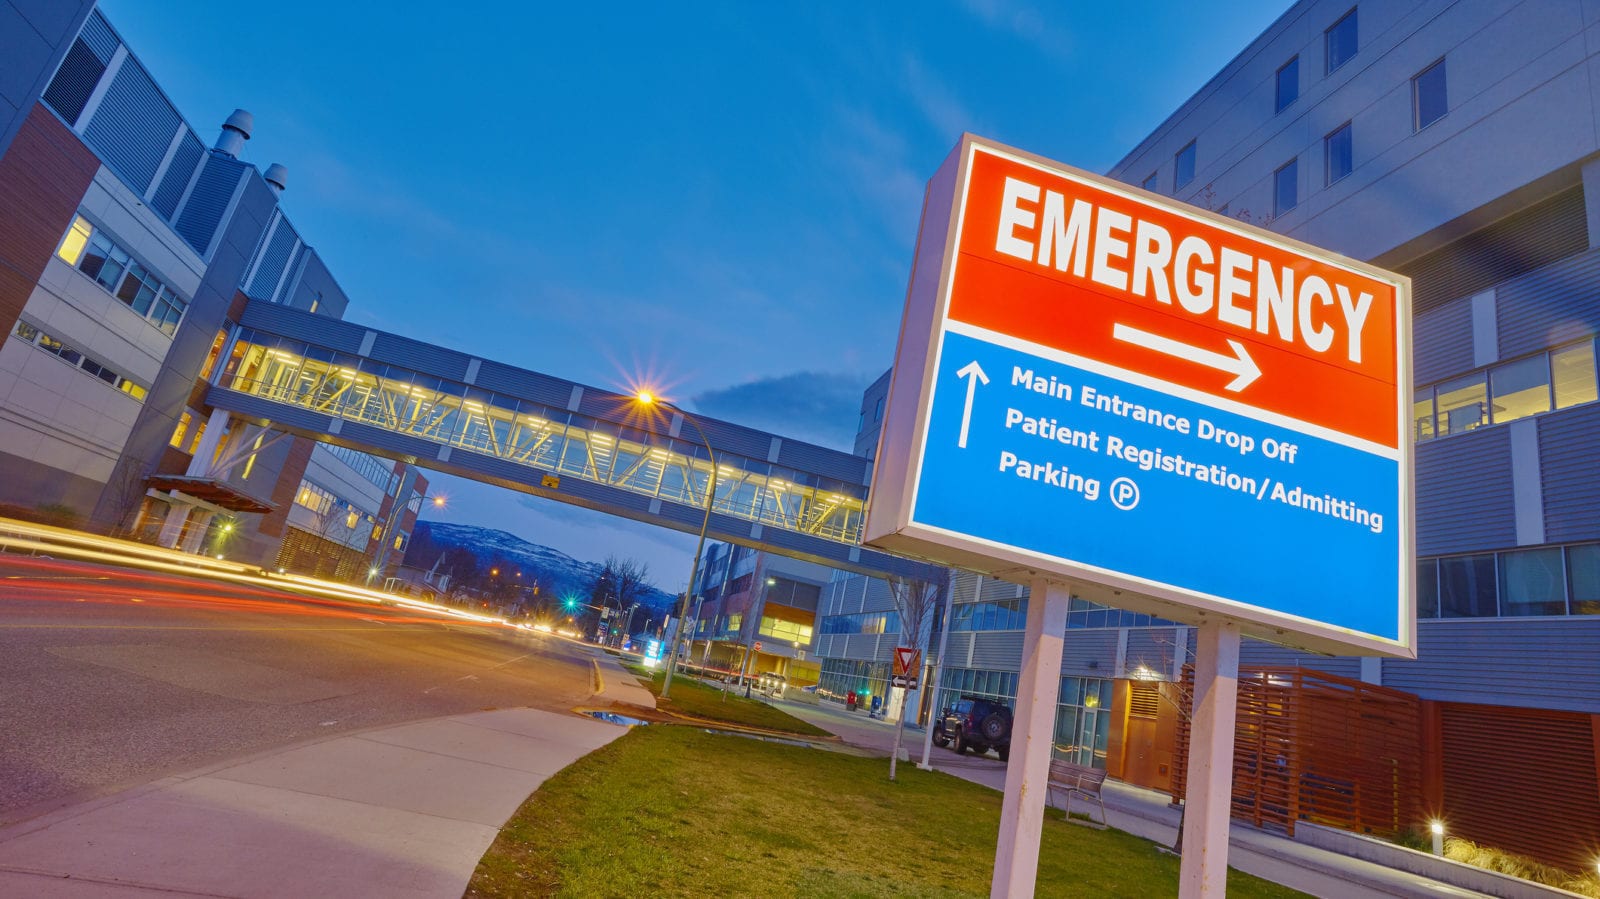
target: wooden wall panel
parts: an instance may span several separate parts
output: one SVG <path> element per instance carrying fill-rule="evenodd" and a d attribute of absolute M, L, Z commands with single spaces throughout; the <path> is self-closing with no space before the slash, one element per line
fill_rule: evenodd
<path fill-rule="evenodd" d="M 70 223 L 100 164 L 94 154 L 47 109 L 35 104 L 5 155 L 0 158 L 0 334 L 9 334 Z"/>

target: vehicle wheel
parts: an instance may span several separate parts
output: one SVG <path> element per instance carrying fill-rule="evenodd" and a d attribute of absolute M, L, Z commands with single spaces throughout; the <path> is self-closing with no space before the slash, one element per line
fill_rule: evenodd
<path fill-rule="evenodd" d="M 952 749 L 957 755 L 962 754 L 966 751 L 967 747 L 966 743 L 961 732 L 957 731 L 953 738 Z"/>
<path fill-rule="evenodd" d="M 1005 716 L 996 712 L 986 716 L 980 725 L 979 732 L 992 743 L 996 743 L 1008 736 L 1010 725 Z"/>
<path fill-rule="evenodd" d="M 1008 762 L 1009 754 L 1009 746 L 1002 746 L 997 748 L 997 752 L 1000 760 L 1003 762 Z"/>
<path fill-rule="evenodd" d="M 943 747 L 946 745 L 945 735 L 942 729 L 943 728 L 935 727 L 932 733 L 932 740 L 934 744 Z"/>

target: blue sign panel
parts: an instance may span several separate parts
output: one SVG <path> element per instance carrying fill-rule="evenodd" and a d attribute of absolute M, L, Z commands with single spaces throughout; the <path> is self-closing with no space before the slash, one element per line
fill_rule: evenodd
<path fill-rule="evenodd" d="M 1394 597 L 1402 554 L 1398 459 L 1326 431 L 1263 422 L 1214 404 L 1133 383 L 1090 363 L 1070 364 L 947 330 L 941 338 L 921 470 L 914 491 L 912 522 L 976 540 L 1140 579 L 1169 593 L 1172 588 L 1400 642 L 1403 635 Z"/>

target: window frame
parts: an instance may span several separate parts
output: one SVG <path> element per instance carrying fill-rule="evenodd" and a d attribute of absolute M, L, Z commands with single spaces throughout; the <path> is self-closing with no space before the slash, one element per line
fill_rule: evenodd
<path fill-rule="evenodd" d="M 1353 7 L 1324 30 L 1325 77 L 1331 75 L 1345 65 L 1359 53 L 1359 21 L 1357 15 L 1358 7 Z M 1336 32 L 1348 22 L 1350 25 L 1350 39 L 1351 47 L 1347 55 L 1335 63 L 1333 53 Z"/>
<path fill-rule="evenodd" d="M 1353 173 L 1354 165 L 1352 120 L 1348 120 L 1326 134 L 1323 143 L 1325 167 L 1325 186 L 1331 186 L 1348 177 Z M 1343 138 L 1343 149 L 1346 164 L 1343 172 L 1336 175 L 1334 169 L 1334 149 L 1341 134 Z"/>
<path fill-rule="evenodd" d="M 1431 126 L 1448 115 L 1449 108 L 1448 93 L 1448 71 L 1445 67 L 1446 57 L 1441 57 L 1416 73 L 1410 80 L 1412 107 L 1412 119 L 1413 133 L 1419 132 Z M 1440 108 L 1433 118 L 1423 121 L 1423 79 L 1437 70 L 1439 72 Z"/>
<path fill-rule="evenodd" d="M 1300 96 L 1299 85 L 1299 55 L 1296 54 L 1279 66 L 1275 73 L 1274 82 L 1275 95 L 1274 100 L 1274 114 L 1280 113 L 1295 103 Z M 1293 67 L 1292 95 L 1285 98 L 1283 88 L 1285 70 Z"/>
<path fill-rule="evenodd" d="M 1196 139 L 1192 139 L 1174 155 L 1174 190 L 1180 190 L 1195 180 L 1196 172 Z M 1188 178 L 1183 178 L 1185 166 L 1184 158 L 1187 153 Z"/>
<path fill-rule="evenodd" d="M 1298 157 L 1294 157 L 1273 171 L 1273 201 L 1274 217 L 1278 217 L 1292 211 L 1300 205 L 1298 194 Z M 1291 201 L 1288 205 L 1283 205 L 1283 176 L 1286 171 L 1291 171 L 1293 176 L 1289 181 L 1292 190 Z"/>

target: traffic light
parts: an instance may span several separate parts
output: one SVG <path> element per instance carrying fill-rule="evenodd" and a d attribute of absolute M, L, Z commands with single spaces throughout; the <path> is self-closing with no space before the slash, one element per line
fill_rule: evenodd
<path fill-rule="evenodd" d="M 564 604 L 567 611 L 574 611 L 577 606 L 577 600 L 571 596 L 564 599 Z"/>

